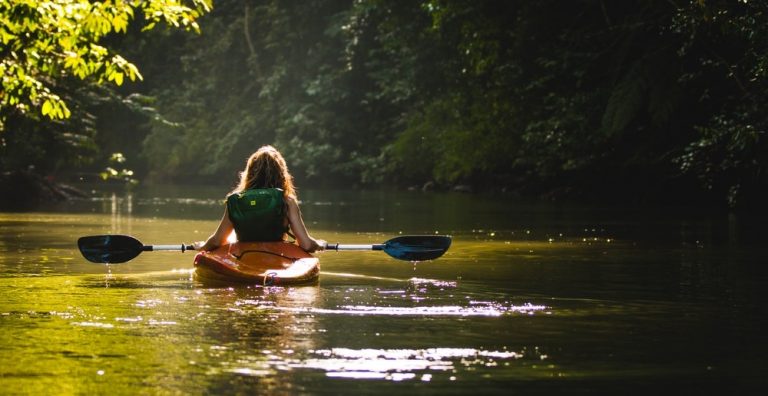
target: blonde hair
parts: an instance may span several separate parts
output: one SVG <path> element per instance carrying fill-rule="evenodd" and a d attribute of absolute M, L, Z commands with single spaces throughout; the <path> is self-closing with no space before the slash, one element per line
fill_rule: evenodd
<path fill-rule="evenodd" d="M 285 160 L 278 150 L 269 144 L 261 147 L 248 158 L 245 169 L 240 174 L 240 180 L 237 186 L 231 193 L 239 193 L 248 189 L 273 188 L 282 188 L 285 197 L 297 198 L 292 176 L 289 172 Z"/>

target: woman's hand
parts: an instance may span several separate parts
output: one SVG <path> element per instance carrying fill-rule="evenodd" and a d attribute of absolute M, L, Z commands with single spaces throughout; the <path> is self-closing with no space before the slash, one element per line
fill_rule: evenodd
<path fill-rule="evenodd" d="M 197 241 L 192 244 L 192 245 L 194 249 L 199 251 L 204 246 L 206 242 L 204 241 Z"/>
<path fill-rule="evenodd" d="M 304 249 L 308 252 L 313 253 L 311 252 L 321 251 L 325 250 L 326 245 L 327 247 L 327 242 L 324 240 L 319 240 L 311 239 L 311 245 L 308 249 Z"/>

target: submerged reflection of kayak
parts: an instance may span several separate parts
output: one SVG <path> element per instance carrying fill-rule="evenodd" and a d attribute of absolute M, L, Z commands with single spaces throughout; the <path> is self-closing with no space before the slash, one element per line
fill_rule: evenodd
<path fill-rule="evenodd" d="M 198 253 L 194 261 L 196 278 L 203 282 L 231 282 L 270 285 L 312 284 L 318 280 L 320 270 L 319 259 L 306 252 L 295 244 L 286 242 L 237 242 L 224 245 L 212 251 Z"/>

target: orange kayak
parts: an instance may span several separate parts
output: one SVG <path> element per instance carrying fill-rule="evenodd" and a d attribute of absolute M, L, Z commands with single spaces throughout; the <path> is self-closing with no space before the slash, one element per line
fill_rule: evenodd
<path fill-rule="evenodd" d="M 318 281 L 320 269 L 319 259 L 306 252 L 295 244 L 286 242 L 237 242 L 232 244 L 226 244 L 212 251 L 198 253 L 194 258 L 195 274 L 196 278 L 204 282 L 227 283 L 243 283 L 269 285 L 281 285 L 310 284 Z"/>

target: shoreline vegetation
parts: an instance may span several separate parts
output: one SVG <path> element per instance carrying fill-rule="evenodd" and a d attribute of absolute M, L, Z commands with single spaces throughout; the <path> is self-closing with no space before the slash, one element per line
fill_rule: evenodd
<path fill-rule="evenodd" d="M 48 204 L 60 202 L 77 198 L 86 198 L 90 194 L 70 184 L 63 183 L 41 176 L 33 171 L 10 171 L 0 173 L 0 210 L 8 210 L 12 211 L 23 210 L 32 210 L 43 208 Z"/>
<path fill-rule="evenodd" d="M 700 204 L 746 211 L 761 209 L 768 195 L 768 59 L 768 2 L 584 2 L 494 0 L 474 1 L 409 1 L 217 2 L 213 9 L 203 0 L 193 0 L 179 23 L 164 25 L 139 12 L 127 20 L 115 17 L 98 26 L 110 28 L 80 38 L 94 42 L 119 61 L 110 68 L 89 54 L 68 63 L 49 47 L 40 26 L 59 23 L 28 4 L 2 3 L 9 31 L 3 59 L 26 59 L 41 66 L 24 72 L 43 82 L 52 102 L 30 97 L 3 98 L 0 119 L 0 173 L 32 168 L 40 175 L 110 172 L 108 177 L 152 183 L 182 181 L 219 184 L 237 178 L 233 173 L 255 147 L 271 143 L 284 153 L 298 182 L 307 188 L 400 189 L 423 191 L 489 192 L 540 200 L 645 204 Z M 103 3 L 80 0 L 85 10 Z M 21 93 L 16 85 L 3 87 L 7 93 Z"/>
<path fill-rule="evenodd" d="M 105 179 L 98 173 L 64 173 L 54 176 L 44 177 L 33 171 L 9 171 L 0 173 L 0 211 L 33 211 L 42 209 L 49 205 L 77 199 L 87 199 L 106 191 L 131 191 L 140 186 L 166 185 L 170 182 L 149 179 L 144 181 L 116 179 Z M 306 188 L 332 189 L 371 190 L 381 189 L 407 192 L 415 194 L 434 193 L 449 193 L 473 195 L 484 195 L 491 194 L 508 199 L 512 202 L 535 202 L 614 207 L 657 208 L 691 207 L 706 208 L 716 212 L 751 213 L 758 214 L 767 212 L 763 206 L 733 208 L 718 202 L 702 198 L 697 200 L 683 195 L 679 200 L 667 199 L 670 197 L 634 197 L 637 199 L 619 199 L 620 195 L 614 194 L 609 197 L 597 198 L 591 196 L 570 194 L 556 191 L 534 197 L 523 192 L 502 188 L 476 187 L 472 185 L 443 185 L 429 181 L 423 185 L 398 186 L 338 185 L 311 186 Z M 186 179 L 178 185 L 197 186 L 205 186 L 220 185 L 223 191 L 233 186 L 220 180 L 204 180 Z"/>

